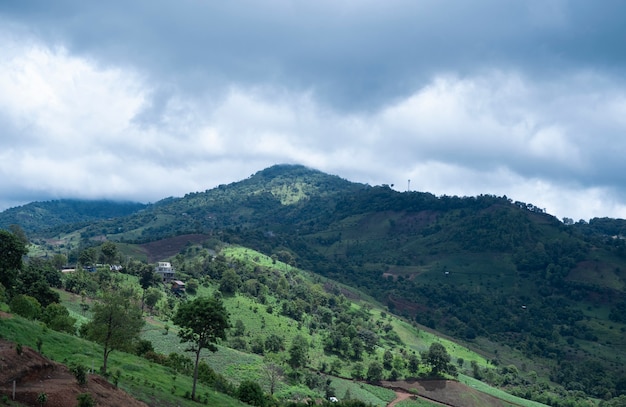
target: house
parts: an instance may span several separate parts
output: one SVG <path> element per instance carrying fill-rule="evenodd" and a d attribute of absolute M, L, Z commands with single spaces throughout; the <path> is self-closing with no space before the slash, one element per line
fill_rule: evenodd
<path fill-rule="evenodd" d="M 185 283 L 179 280 L 173 280 L 171 283 L 171 289 L 173 293 L 178 294 L 183 294 L 185 291 Z"/>
<path fill-rule="evenodd" d="M 158 263 L 155 269 L 155 273 L 159 275 L 164 283 L 168 283 L 169 282 L 174 278 L 174 274 L 175 274 L 174 270 L 169 262 L 158 262 Z"/>

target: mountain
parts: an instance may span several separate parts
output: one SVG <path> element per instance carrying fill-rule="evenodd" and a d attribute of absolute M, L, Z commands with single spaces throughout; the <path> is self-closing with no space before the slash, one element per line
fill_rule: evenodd
<path fill-rule="evenodd" d="M 591 396 L 602 398 L 626 393 L 626 299 L 626 246 L 623 239 L 626 223 L 622 220 L 606 218 L 567 224 L 531 204 L 490 195 L 472 197 L 438 196 L 422 192 L 398 192 L 389 187 L 358 184 L 302 166 L 279 165 L 258 172 L 247 179 L 180 198 L 167 198 L 130 215 L 65 228 L 81 235 L 83 247 L 105 239 L 127 244 L 139 244 L 187 234 L 202 235 L 252 248 L 281 260 L 363 290 L 386 305 L 390 311 L 465 342 L 487 354 L 496 364 L 530 360 L 534 371 L 571 391 L 582 391 Z M 61 232 L 55 240 L 64 241 Z"/>
<path fill-rule="evenodd" d="M 126 216 L 145 208 L 145 204 L 130 202 L 117 202 L 105 200 L 95 200 L 91 201 L 63 199 L 43 202 L 34 202 L 0 212 L 0 228 L 7 229 L 11 225 L 18 225 L 27 233 L 35 234 L 69 224 L 86 223 L 94 222 L 99 220 Z"/>

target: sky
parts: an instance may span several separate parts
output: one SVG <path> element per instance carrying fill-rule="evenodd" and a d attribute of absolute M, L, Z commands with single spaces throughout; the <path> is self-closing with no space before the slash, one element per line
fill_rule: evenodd
<path fill-rule="evenodd" d="M 35 201 L 69 198 L 127 200 L 147 203 L 238 181 L 274 164 L 301 164 L 353 181 L 372 185 L 393 184 L 395 189 L 463 196 L 490 194 L 534 204 L 560 219 L 626 218 L 626 2 L 619 0 L 588 1 L 584 0 L 362 0 L 168 1 L 0 0 L 0 211 Z"/>

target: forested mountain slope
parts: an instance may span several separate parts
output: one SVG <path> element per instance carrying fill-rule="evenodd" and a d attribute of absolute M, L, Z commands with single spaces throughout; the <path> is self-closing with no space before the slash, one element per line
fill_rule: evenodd
<path fill-rule="evenodd" d="M 0 228 L 6 229 L 11 225 L 19 225 L 26 233 L 37 234 L 43 231 L 80 223 L 87 223 L 110 218 L 127 216 L 144 208 L 144 204 L 129 202 L 116 202 L 105 200 L 95 200 L 91 201 L 63 199 L 44 202 L 34 202 L 0 212 Z"/>
<path fill-rule="evenodd" d="M 95 237 L 133 244 L 189 233 L 207 234 L 222 241 L 242 244 L 284 261 L 365 290 L 398 314 L 480 347 L 496 360 L 507 358 L 497 349 L 528 356 L 537 362 L 536 369 L 567 388 L 602 398 L 626 392 L 625 289 L 626 251 L 622 233 L 625 229 L 623 220 L 602 219 L 566 224 L 530 204 L 490 195 L 471 197 L 437 197 L 429 193 L 396 191 L 387 186 L 372 186 L 354 183 L 300 166 L 280 165 L 263 170 L 242 181 L 177 198 L 168 198 L 129 216 L 97 222 L 78 228 L 85 246 Z"/>

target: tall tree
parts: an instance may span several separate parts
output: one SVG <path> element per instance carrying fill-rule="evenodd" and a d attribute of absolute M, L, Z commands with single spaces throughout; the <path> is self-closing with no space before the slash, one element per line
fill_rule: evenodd
<path fill-rule="evenodd" d="M 76 330 L 75 326 L 76 318 L 71 317 L 66 307 L 60 304 L 54 303 L 48 305 L 44 310 L 40 320 L 53 330 L 75 334 Z"/>
<path fill-rule="evenodd" d="M 183 303 L 179 307 L 173 319 L 174 324 L 178 325 L 180 328 L 178 335 L 182 342 L 187 342 L 191 346 L 187 349 L 196 353 L 193 377 L 193 385 L 191 397 L 195 401 L 195 396 L 198 373 L 198 363 L 202 349 L 207 349 L 212 352 L 218 351 L 216 344 L 219 339 L 226 339 L 226 331 L 230 326 L 228 313 L 224 307 L 221 299 L 214 297 L 199 297 L 192 301 Z"/>
<path fill-rule="evenodd" d="M 419 371 L 419 360 L 417 356 L 413 353 L 412 352 L 409 356 L 408 363 L 408 369 L 410 373 L 415 374 Z"/>
<path fill-rule="evenodd" d="M 66 258 L 68 257 L 63 254 L 62 254 L 56 253 L 58 254 L 54 254 L 50 262 L 55 269 L 57 270 L 61 270 L 63 266 L 67 264 L 68 259 Z"/>
<path fill-rule="evenodd" d="M 23 268 L 19 275 L 15 286 L 17 292 L 31 296 L 37 299 L 42 306 L 45 307 L 53 303 L 57 303 L 61 300 L 59 294 L 51 289 L 51 287 L 62 287 L 61 272 L 53 268 L 49 262 L 38 258 L 31 258 Z"/>
<path fill-rule="evenodd" d="M 108 355 L 114 350 L 127 351 L 132 351 L 135 343 L 139 336 L 144 323 L 140 308 L 131 302 L 130 297 L 119 292 L 104 294 L 100 302 L 93 305 L 93 319 L 88 323 L 81 327 L 81 334 L 88 339 L 97 342 L 103 346 L 103 363 L 102 372 L 106 375 Z"/>
<path fill-rule="evenodd" d="M 25 247 L 29 245 L 29 240 L 25 232 L 19 225 L 15 224 L 11 224 L 9 227 L 10 232 L 14 234 L 14 235 Z"/>
<path fill-rule="evenodd" d="M 155 272 L 153 267 L 146 264 L 142 264 L 139 271 L 140 274 L 139 283 L 142 289 L 142 297 L 141 308 L 143 313 L 146 294 L 147 294 L 147 289 L 156 285 L 161 279 Z"/>
<path fill-rule="evenodd" d="M 117 259 L 118 255 L 118 249 L 115 243 L 111 242 L 112 241 L 107 241 L 102 244 L 100 248 L 101 255 L 102 259 L 105 264 L 113 264 L 116 259 Z"/>
<path fill-rule="evenodd" d="M 433 342 L 426 353 L 422 357 L 423 362 L 427 365 L 430 366 L 432 375 L 439 376 L 443 373 L 447 373 L 452 375 L 456 375 L 456 367 L 450 363 L 451 358 L 446 349 L 443 345 L 437 342 Z"/>
<path fill-rule="evenodd" d="M 144 302 L 147 306 L 150 312 L 152 313 L 154 307 L 157 303 L 162 297 L 163 294 L 162 291 L 154 287 L 150 287 L 145 293 L 144 298 Z"/>
<path fill-rule="evenodd" d="M 378 361 L 375 360 L 369 363 L 367 371 L 366 376 L 366 377 L 368 381 L 373 382 L 380 381 L 383 377 L 383 368 L 382 364 Z"/>
<path fill-rule="evenodd" d="M 92 266 L 96 263 L 97 252 L 95 247 L 90 247 L 85 249 L 80 252 L 78 260 L 81 265 L 84 266 Z"/>
<path fill-rule="evenodd" d="M 11 294 L 16 283 L 17 277 L 22 267 L 22 257 L 27 254 L 27 250 L 23 242 L 14 234 L 5 230 L 0 230 L 0 283 L 5 287 L 9 294 Z"/>
<path fill-rule="evenodd" d="M 221 292 L 225 295 L 234 295 L 240 287 L 241 281 L 239 277 L 233 269 L 227 269 L 223 274 L 221 279 L 219 288 Z"/>
<path fill-rule="evenodd" d="M 300 368 L 306 366 L 309 359 L 308 354 L 309 348 L 309 344 L 306 338 L 298 333 L 294 338 L 291 346 L 289 350 L 289 358 L 288 362 L 290 366 L 294 369 Z"/>
<path fill-rule="evenodd" d="M 271 361 L 265 365 L 265 373 L 267 377 L 269 383 L 270 389 L 270 395 L 273 395 L 276 387 L 278 383 L 282 380 L 284 372 L 281 366 L 277 363 Z"/>

